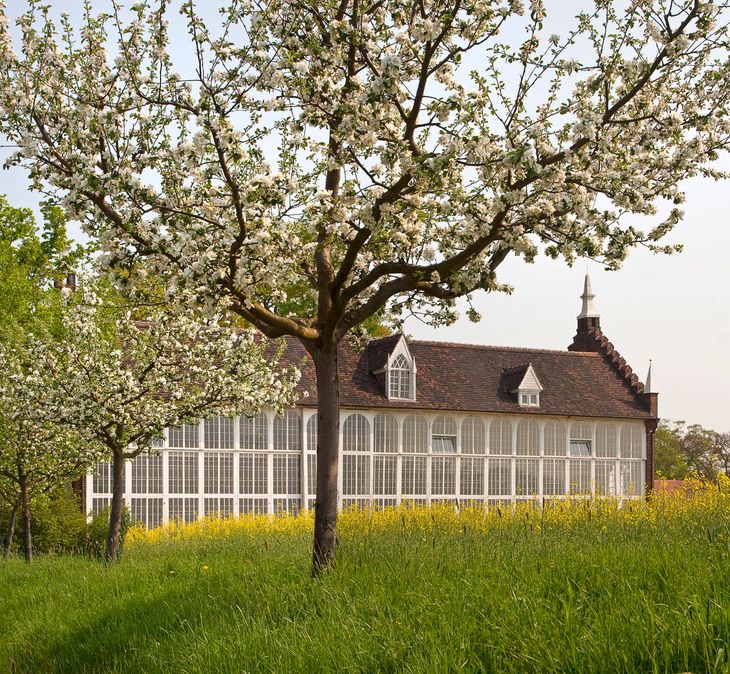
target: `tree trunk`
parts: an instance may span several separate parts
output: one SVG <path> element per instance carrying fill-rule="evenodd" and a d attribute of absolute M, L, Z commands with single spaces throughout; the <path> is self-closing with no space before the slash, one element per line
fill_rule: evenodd
<path fill-rule="evenodd" d="M 9 556 L 13 540 L 17 516 L 17 513 L 20 507 L 20 502 L 16 502 L 11 511 L 6 532 L 5 535 L 3 545 L 3 555 L 6 559 Z"/>
<path fill-rule="evenodd" d="M 312 353 L 315 364 L 318 404 L 317 471 L 312 575 L 316 577 L 333 565 L 337 543 L 336 528 L 337 523 L 338 483 L 339 427 L 340 407 L 337 350 L 336 345 L 327 350 L 315 348 Z"/>
<path fill-rule="evenodd" d="M 125 470 L 125 461 L 123 451 L 113 451 L 112 480 L 112 497 L 108 535 L 106 543 L 105 558 L 106 563 L 109 564 L 116 562 L 119 556 L 121 544 L 120 537 L 122 514 L 124 506 L 123 497 L 124 492 Z"/>
<path fill-rule="evenodd" d="M 22 521 L 23 548 L 25 559 L 27 563 L 31 563 L 33 558 L 31 524 L 30 501 L 28 487 L 26 479 L 20 479 L 21 497 Z"/>

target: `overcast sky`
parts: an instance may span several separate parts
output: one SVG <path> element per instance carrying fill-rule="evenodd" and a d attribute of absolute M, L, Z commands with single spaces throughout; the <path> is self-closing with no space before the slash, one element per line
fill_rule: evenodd
<path fill-rule="evenodd" d="M 480 294 L 475 305 L 484 317 L 478 325 L 463 319 L 448 328 L 432 329 L 412 319 L 407 325 L 407 332 L 417 338 L 457 342 L 557 349 L 564 349 L 573 340 L 585 272 L 589 271 L 604 332 L 644 382 L 649 360 L 653 359 L 654 382 L 659 393 L 659 409 L 661 417 L 695 423 L 723 431 L 730 430 L 730 226 L 730 184 L 695 178 L 686 184 L 687 202 L 683 207 L 687 216 L 665 241 L 684 244 L 684 252 L 672 256 L 654 255 L 644 250 L 633 250 L 620 272 L 607 272 L 597 263 L 580 261 L 571 269 L 563 263 L 540 258 L 532 265 L 511 258 L 500 269 L 501 280 L 514 286 L 513 295 Z M 0 173 L 0 192 L 8 195 L 12 205 L 36 207 L 38 198 L 29 192 L 27 177 L 19 168 Z M 557 26 L 582 3 L 574 1 L 545 4 L 559 7 L 562 13 Z M 26 6 L 22 0 L 10 0 L 8 9 L 12 19 Z M 55 0 L 55 9 L 68 9 L 81 2 Z M 724 156 L 718 166 L 730 171 L 730 159 Z M 0 150 L 3 160 L 9 151 Z"/>

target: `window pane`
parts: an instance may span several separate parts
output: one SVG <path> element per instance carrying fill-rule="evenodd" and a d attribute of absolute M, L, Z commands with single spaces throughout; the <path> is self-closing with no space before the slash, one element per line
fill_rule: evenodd
<path fill-rule="evenodd" d="M 397 457 L 391 456 L 375 456 L 373 467 L 373 490 L 375 495 L 397 495 Z"/>
<path fill-rule="evenodd" d="M 402 460 L 402 494 L 404 497 L 413 496 L 426 496 L 426 457 L 405 456 Z"/>
<path fill-rule="evenodd" d="M 516 442 L 516 454 L 521 455 L 539 456 L 540 428 L 538 422 L 533 420 L 524 420 L 519 422 L 517 427 Z"/>
<path fill-rule="evenodd" d="M 374 420 L 374 440 L 375 446 L 374 448 L 376 452 L 390 452 L 394 453 L 398 451 L 398 422 L 395 416 L 391 414 L 382 413 L 377 415 Z"/>
<path fill-rule="evenodd" d="M 239 458 L 239 489 L 241 494 L 268 494 L 268 458 L 266 454 L 258 453 L 242 453 Z"/>
<path fill-rule="evenodd" d="M 465 454 L 484 454 L 486 450 L 486 438 L 485 427 L 483 421 L 477 417 L 468 417 L 462 422 L 461 437 L 461 451 Z"/>
<path fill-rule="evenodd" d="M 566 467 L 565 460 L 559 459 L 543 459 L 543 496 L 563 495 L 566 493 L 565 484 L 565 473 Z"/>
<path fill-rule="evenodd" d="M 112 489 L 111 485 L 112 471 L 111 463 L 107 462 L 98 462 L 95 467 L 93 479 L 93 493 L 111 493 Z"/>
<path fill-rule="evenodd" d="M 432 462 L 431 481 L 432 479 L 431 491 L 433 495 L 456 495 L 456 490 L 455 478 L 456 472 L 456 457 L 433 457 Z"/>
<path fill-rule="evenodd" d="M 360 495 L 366 496 L 370 495 L 370 456 L 353 454 L 346 454 L 342 456 L 343 476 L 343 495 L 349 496 Z"/>
<path fill-rule="evenodd" d="M 643 458 L 644 430 L 642 426 L 631 424 L 624 424 L 621 429 L 621 458 Z"/>
<path fill-rule="evenodd" d="M 274 420 L 274 442 L 273 447 L 276 450 L 293 451 L 301 451 L 302 442 L 301 431 L 301 418 L 299 414 L 296 410 L 286 410 L 283 416 L 277 416 Z"/>
<path fill-rule="evenodd" d="M 240 449 L 263 450 L 268 449 L 268 415 L 264 412 L 250 418 L 244 416 L 240 418 Z"/>
<path fill-rule="evenodd" d="M 170 493 L 177 494 L 198 494 L 198 452 L 174 452 L 170 451 L 168 457 L 168 466 L 169 470 L 168 477 L 168 489 Z"/>
<path fill-rule="evenodd" d="M 297 495 L 301 493 L 301 456 L 275 455 L 273 458 L 273 468 L 274 494 L 279 495 Z"/>
<path fill-rule="evenodd" d="M 547 456 L 566 456 L 566 437 L 565 428 L 561 422 L 553 421 L 547 421 L 544 427 L 544 454 Z"/>
<path fill-rule="evenodd" d="M 539 475 L 538 471 L 539 459 L 517 459 L 515 463 L 515 477 L 516 483 L 515 490 L 517 496 L 534 496 L 538 494 L 538 481 Z"/>
<path fill-rule="evenodd" d="M 571 440 L 570 445 L 570 452 L 571 456 L 580 457 L 591 457 L 591 448 L 590 441 L 580 440 Z"/>
<path fill-rule="evenodd" d="M 423 416 L 417 415 L 410 415 L 404 420 L 403 431 L 403 453 L 426 453 L 428 444 L 428 425 L 426 420 Z"/>
<path fill-rule="evenodd" d="M 617 494 L 616 476 L 616 461 L 595 461 L 595 491 L 600 494 L 614 496 Z"/>
<path fill-rule="evenodd" d="M 368 420 L 362 414 L 351 414 L 345 419 L 342 430 L 343 440 L 343 451 L 348 452 L 358 451 L 362 452 L 366 452 L 370 451 L 370 428 Z"/>
<path fill-rule="evenodd" d="M 312 452 L 316 452 L 317 448 L 318 420 L 317 414 L 315 414 L 309 418 L 307 422 L 307 435 L 306 439 L 307 445 L 307 451 Z"/>
<path fill-rule="evenodd" d="M 512 454 L 512 425 L 510 420 L 501 418 L 493 418 L 490 424 L 490 441 L 489 450 L 490 454 L 500 454 L 507 455 Z"/>
<path fill-rule="evenodd" d="M 617 457 L 617 436 L 615 424 L 603 423 L 599 423 L 596 427 L 596 456 L 601 457 Z"/>
<path fill-rule="evenodd" d="M 452 437 L 434 436 L 432 440 L 432 449 L 433 453 L 447 453 L 452 454 L 456 453 L 456 438 Z"/>
<path fill-rule="evenodd" d="M 460 489 L 461 495 L 474 496 L 483 496 L 485 491 L 484 478 L 484 472 L 485 460 L 482 458 L 476 458 L 462 457 L 460 467 Z"/>
<path fill-rule="evenodd" d="M 575 494 L 589 494 L 591 490 L 591 462 L 586 460 L 570 460 L 570 493 Z"/>
<path fill-rule="evenodd" d="M 510 496 L 512 492 L 511 480 L 512 466 L 512 459 L 489 459 L 488 464 L 488 472 L 489 496 Z"/>

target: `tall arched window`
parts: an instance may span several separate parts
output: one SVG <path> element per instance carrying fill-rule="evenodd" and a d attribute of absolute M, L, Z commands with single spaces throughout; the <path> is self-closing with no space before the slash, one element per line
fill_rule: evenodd
<path fill-rule="evenodd" d="M 343 472 L 343 496 L 348 497 L 361 496 L 370 497 L 370 424 L 364 415 L 355 413 L 348 416 L 343 423 L 342 432 L 342 442 L 343 456 L 342 460 Z"/>
<path fill-rule="evenodd" d="M 509 419 L 497 417 L 493 419 L 490 424 L 490 437 L 489 450 L 490 454 L 505 455 L 512 454 L 512 425 Z"/>
<path fill-rule="evenodd" d="M 388 374 L 389 382 L 388 386 L 389 398 L 412 399 L 411 374 L 411 366 L 407 359 L 403 354 L 399 354 L 390 365 L 388 369 Z"/>
<path fill-rule="evenodd" d="M 517 428 L 516 447 L 516 454 L 520 455 L 539 456 L 540 430 L 539 423 L 533 419 L 520 421 Z"/>
<path fill-rule="evenodd" d="M 298 411 L 294 410 L 286 410 L 282 416 L 278 416 L 274 418 L 273 438 L 274 440 L 273 446 L 274 450 L 302 451 L 301 417 Z"/>
<path fill-rule="evenodd" d="M 370 449 L 370 426 L 366 417 L 361 414 L 350 414 L 345 420 L 343 426 L 343 451 L 348 452 L 368 452 Z"/>
<path fill-rule="evenodd" d="M 617 437 L 616 428 L 614 424 L 602 422 L 597 424 L 596 429 L 596 451 L 595 453 L 597 457 L 617 457 Z"/>
<path fill-rule="evenodd" d="M 566 436 L 565 427 L 562 422 L 556 421 L 546 421 L 544 428 L 544 454 L 547 456 L 566 456 Z"/>
<path fill-rule="evenodd" d="M 379 452 L 398 453 L 398 421 L 394 415 L 387 413 L 380 413 L 375 416 L 374 423 L 374 448 L 375 452 Z"/>
<path fill-rule="evenodd" d="M 425 418 L 419 415 L 410 415 L 404 420 L 403 429 L 403 453 L 427 453 L 428 441 L 428 424 Z"/>
<path fill-rule="evenodd" d="M 269 433 L 268 417 L 265 412 L 261 412 L 253 417 L 242 416 L 240 419 L 240 448 L 247 450 L 267 450 Z"/>
<path fill-rule="evenodd" d="M 621 429 L 621 440 L 620 444 L 621 454 L 621 458 L 633 458 L 638 459 L 643 457 L 643 440 L 644 432 L 642 427 L 634 424 L 624 424 Z"/>
<path fill-rule="evenodd" d="M 462 422 L 461 433 L 461 450 L 463 454 L 484 454 L 486 450 L 486 446 L 485 427 L 483 421 L 477 417 L 468 417 Z"/>
<path fill-rule="evenodd" d="M 439 415 L 434 419 L 432 429 L 432 452 L 436 454 L 455 454 L 457 450 L 457 425 L 455 421 L 451 416 Z"/>

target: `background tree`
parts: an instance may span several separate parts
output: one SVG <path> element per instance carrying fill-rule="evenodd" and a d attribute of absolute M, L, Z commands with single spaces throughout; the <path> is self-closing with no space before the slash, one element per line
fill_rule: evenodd
<path fill-rule="evenodd" d="M 654 460 L 656 475 L 657 479 L 666 479 L 671 480 L 688 478 L 691 470 L 687 458 L 682 446 L 682 422 L 674 422 L 667 420 L 661 420 L 655 433 Z"/>
<path fill-rule="evenodd" d="M 65 277 L 66 273 L 84 263 L 88 250 L 72 242 L 67 233 L 65 215 L 59 207 L 44 203 L 41 207 L 43 222 L 39 226 L 31 209 L 13 207 L 4 195 L 0 195 L 0 343 L 22 350 L 27 334 L 31 332 L 48 336 L 59 329 L 59 294 L 53 283 Z M 70 454 L 65 458 L 59 453 L 64 447 L 69 433 L 35 425 L 32 414 L 20 392 L 9 391 L 5 406 L 0 413 L 0 499 L 6 506 L 7 521 L 4 525 L 3 554 L 9 554 L 13 539 L 17 515 L 21 510 L 25 554 L 28 559 L 32 559 L 31 521 L 29 503 L 32 497 L 58 487 L 59 483 L 78 475 L 83 464 L 78 447 L 70 447 Z M 0 385 L 6 384 L 13 371 L 13 363 L 4 361 Z M 23 492 L 27 499 L 21 509 Z"/>
<path fill-rule="evenodd" d="M 0 195 L 0 307 L 0 342 L 21 342 L 28 331 L 42 331 L 53 329 L 55 307 L 60 296 L 53 291 L 53 282 L 63 280 L 67 273 L 82 265 L 88 252 L 85 248 L 74 243 L 67 234 L 65 213 L 59 208 L 44 203 L 41 208 L 44 218 L 40 228 L 31 209 L 12 207 L 4 195 Z"/>
<path fill-rule="evenodd" d="M 730 446 L 727 442 L 727 436 L 712 430 L 705 428 L 698 424 L 693 424 L 684 429 L 681 436 L 681 444 L 682 450 L 691 468 L 704 480 L 716 482 L 720 473 L 727 475 L 730 456 Z"/>
<path fill-rule="evenodd" d="M 300 340 L 314 360 L 318 390 L 318 463 L 313 565 L 315 574 L 332 561 L 336 545 L 338 429 L 339 420 L 338 343 L 383 310 L 397 321 L 412 313 L 439 325 L 455 320 L 455 298 L 500 289 L 496 269 L 510 253 L 530 261 L 540 252 L 569 262 L 586 255 L 616 269 L 633 245 L 668 251 L 658 241 L 682 216 L 675 206 L 649 232 L 640 230 L 628 215 L 656 215 L 658 202 L 681 204 L 680 180 L 696 175 L 720 177 L 709 165 L 728 144 L 728 3 L 696 0 L 634 0 L 628 4 L 597 0 L 564 35 L 548 35 L 543 1 L 497 0 L 321 0 L 229 0 L 216 26 L 207 26 L 189 1 L 180 5 L 196 60 L 195 72 L 177 73 L 169 40 L 166 2 L 138 1 L 127 15 L 112 1 L 109 13 L 93 16 L 87 7 L 78 33 L 67 16 L 56 26 L 39 0 L 31 0 L 31 10 L 18 18 L 23 43 L 16 55 L 5 19 L 0 34 L 0 103 L 3 132 L 21 148 L 9 163 L 26 166 L 37 189 L 52 193 L 100 240 L 108 267 L 132 282 L 141 258 L 167 283 L 169 302 L 182 306 L 192 302 L 210 312 L 234 311 L 271 338 L 289 334 Z M 307 287 L 310 295 L 292 303 L 288 291 Z"/>
<path fill-rule="evenodd" d="M 145 451 L 153 451 L 157 440 L 162 439 L 165 428 L 214 415 L 256 414 L 263 406 L 279 409 L 290 400 L 299 372 L 278 370 L 276 349 L 255 340 L 253 333 L 219 326 L 214 320 L 203 321 L 193 312 L 171 311 L 155 306 L 145 308 L 145 321 L 136 320 L 124 306 L 120 311 L 111 292 L 103 300 L 87 287 L 63 311 L 63 334 L 53 341 L 30 336 L 27 349 L 29 362 L 23 376 L 31 409 L 42 410 L 42 419 L 76 433 L 88 443 L 101 445 L 112 462 L 112 496 L 109 531 L 105 556 L 108 563 L 118 559 L 123 502 L 125 462 Z"/>

